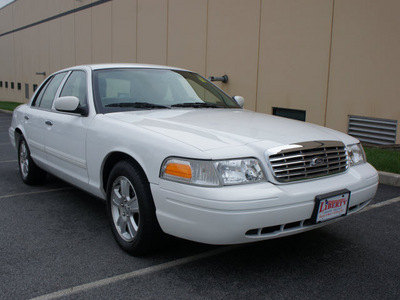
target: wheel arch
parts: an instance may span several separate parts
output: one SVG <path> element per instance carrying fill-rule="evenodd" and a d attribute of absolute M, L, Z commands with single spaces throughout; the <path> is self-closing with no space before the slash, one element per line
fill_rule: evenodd
<path fill-rule="evenodd" d="M 18 143 L 21 136 L 23 136 L 23 133 L 21 129 L 17 127 L 14 131 L 14 138 L 16 147 L 18 147 Z"/>
<path fill-rule="evenodd" d="M 107 192 L 107 185 L 109 176 L 114 165 L 120 161 L 126 161 L 132 164 L 138 171 L 142 173 L 142 174 L 148 182 L 149 182 L 148 178 L 144 170 L 137 160 L 135 159 L 130 155 L 123 152 L 116 151 L 109 154 L 104 161 L 102 169 L 101 177 L 102 179 L 102 188 L 105 193 Z"/>

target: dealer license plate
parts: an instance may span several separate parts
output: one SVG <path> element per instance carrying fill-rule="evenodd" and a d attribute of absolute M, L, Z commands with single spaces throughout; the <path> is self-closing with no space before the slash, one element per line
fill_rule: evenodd
<path fill-rule="evenodd" d="M 350 192 L 346 189 L 332 193 L 321 195 L 316 197 L 316 204 L 314 210 L 313 219 L 314 223 L 317 223 L 326 221 L 346 215 L 347 215 L 348 208 L 350 196 Z"/>

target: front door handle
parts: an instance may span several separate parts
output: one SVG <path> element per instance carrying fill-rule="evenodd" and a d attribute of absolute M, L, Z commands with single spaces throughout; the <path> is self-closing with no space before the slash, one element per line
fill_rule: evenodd
<path fill-rule="evenodd" d="M 52 126 L 53 124 L 53 122 L 49 120 L 48 120 L 44 123 L 47 125 Z"/>
<path fill-rule="evenodd" d="M 25 120 L 29 120 L 29 116 L 25 115 L 24 118 Z"/>

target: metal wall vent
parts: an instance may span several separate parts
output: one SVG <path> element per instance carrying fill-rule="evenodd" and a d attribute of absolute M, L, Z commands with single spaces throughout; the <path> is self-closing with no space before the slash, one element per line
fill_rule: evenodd
<path fill-rule="evenodd" d="M 374 144 L 387 145 L 395 144 L 396 140 L 397 124 L 397 120 L 380 119 L 349 115 L 348 134 L 354 136 L 362 142 L 370 143 Z"/>

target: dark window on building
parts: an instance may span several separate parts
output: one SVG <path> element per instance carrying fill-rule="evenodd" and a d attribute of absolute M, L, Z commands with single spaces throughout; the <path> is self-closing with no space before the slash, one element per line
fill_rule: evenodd
<path fill-rule="evenodd" d="M 8 82 L 6 80 L 5 84 L 5 88 L 8 88 Z"/>
<path fill-rule="evenodd" d="M 11 84 L 11 89 L 14 89 L 14 82 L 9 83 Z"/>
<path fill-rule="evenodd" d="M 17 89 L 20 90 L 21 90 L 22 86 L 21 88 L 21 83 L 17 83 Z"/>
<path fill-rule="evenodd" d="M 25 98 L 28 99 L 29 99 L 29 84 L 26 83 L 25 86 Z"/>
<path fill-rule="evenodd" d="M 1 80 L 0 82 L 0 88 L 4 87 L 3 86 L 3 82 Z"/>
<path fill-rule="evenodd" d="M 284 117 L 297 120 L 304 121 L 306 120 L 306 111 L 302 110 L 290 109 L 285 108 L 273 107 L 273 115 Z"/>
<path fill-rule="evenodd" d="M 37 84 L 33 84 L 33 92 L 35 92 L 38 87 L 38 85 Z"/>

